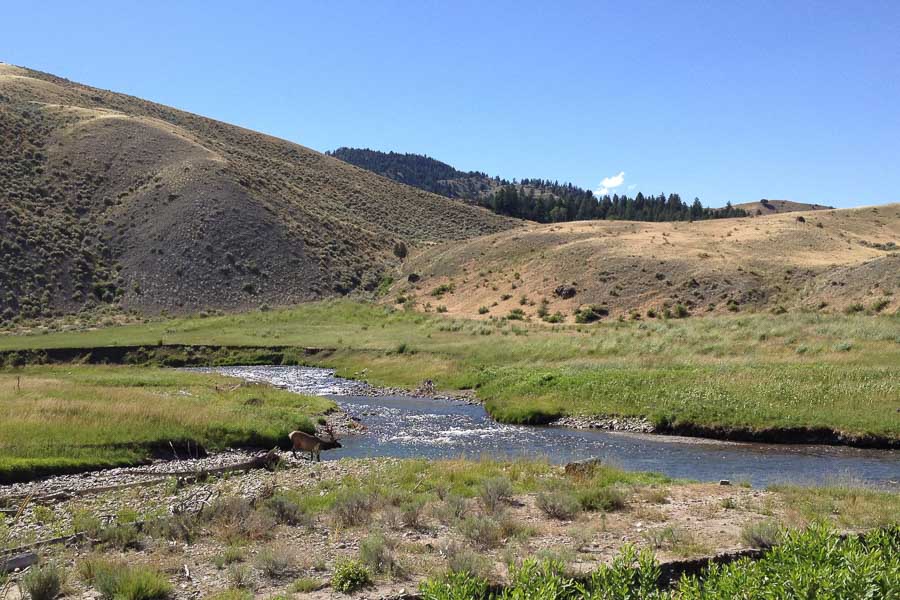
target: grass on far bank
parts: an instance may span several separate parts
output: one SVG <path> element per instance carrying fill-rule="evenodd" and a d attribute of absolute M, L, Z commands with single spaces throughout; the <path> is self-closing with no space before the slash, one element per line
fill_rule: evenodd
<path fill-rule="evenodd" d="M 310 416 L 322 413 L 334 406 L 330 400 L 304 396 L 261 385 L 238 384 L 237 380 L 216 375 L 140 367 L 67 365 L 28 367 L 16 372 L 0 372 L 0 482 L 28 479 L 45 473 L 134 464 L 150 457 L 155 450 L 165 452 L 170 442 L 181 448 L 187 441 L 210 450 L 242 446 L 269 447 L 285 444 L 286 434 L 295 429 L 314 430 Z"/>
<path fill-rule="evenodd" d="M 900 412 L 896 411 L 900 388 L 900 319 L 897 315 L 751 314 L 681 319 L 603 322 L 587 325 L 546 326 L 515 321 L 469 321 L 392 309 L 376 304 L 331 300 L 283 310 L 201 318 L 185 318 L 78 332 L 49 332 L 37 335 L 0 337 L 0 349 L 175 344 L 198 344 L 320 347 L 336 351 L 303 360 L 337 368 L 340 375 L 363 378 L 377 385 L 416 387 L 423 379 L 432 379 L 440 389 L 474 388 L 494 417 L 507 422 L 538 422 L 562 415 L 623 415 L 648 417 L 660 423 L 742 428 L 824 427 L 855 435 L 868 434 L 900 438 Z"/>

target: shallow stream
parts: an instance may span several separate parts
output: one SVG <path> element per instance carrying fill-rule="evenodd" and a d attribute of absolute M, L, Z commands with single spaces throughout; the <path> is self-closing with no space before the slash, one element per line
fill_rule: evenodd
<path fill-rule="evenodd" d="M 223 374 L 271 384 L 305 394 L 328 396 L 368 428 L 366 434 L 342 437 L 343 448 L 324 452 L 322 460 L 366 456 L 388 456 L 408 458 L 501 457 L 522 457 L 543 458 L 558 464 L 595 456 L 624 469 L 662 472 L 672 477 L 704 481 L 730 480 L 735 483 L 748 482 L 754 486 L 782 483 L 820 484 L 841 483 L 900 489 L 900 452 L 811 445 L 778 445 L 724 442 L 694 438 L 547 427 L 505 425 L 493 421 L 481 406 L 453 400 L 404 396 L 364 396 L 365 385 L 336 377 L 330 369 L 273 366 L 268 367 L 231 367 L 212 369 Z"/>

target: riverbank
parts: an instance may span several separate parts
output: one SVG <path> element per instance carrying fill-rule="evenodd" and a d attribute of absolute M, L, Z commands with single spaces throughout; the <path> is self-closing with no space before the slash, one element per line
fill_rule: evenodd
<path fill-rule="evenodd" d="M 900 394 L 900 320 L 897 316 L 751 315 L 697 319 L 599 323 L 588 325 L 547 327 L 506 320 L 473 322 L 392 310 L 382 306 L 349 302 L 322 302 L 285 310 L 206 318 L 181 319 L 88 331 L 0 337 L 7 365 L 56 360 L 54 356 L 67 353 L 79 360 L 173 366 L 241 364 L 303 364 L 335 368 L 340 376 L 361 379 L 377 387 L 414 391 L 429 379 L 438 390 L 473 390 L 493 417 L 504 423 L 545 424 L 560 419 L 608 419 L 652 425 L 655 432 L 777 443 L 818 443 L 879 448 L 900 448 L 900 414 L 895 403 Z"/>
<path fill-rule="evenodd" d="M 325 419 L 337 407 L 332 400 L 284 391 L 267 385 L 251 384 L 214 374 L 202 374 L 146 367 L 81 365 L 35 366 L 11 372 L 0 372 L 0 483 L 25 481 L 52 474 L 143 464 L 155 458 L 179 456 L 199 456 L 229 448 L 287 448 L 287 432 L 295 429 L 313 432 L 319 419 Z"/>
<path fill-rule="evenodd" d="M 529 556 L 555 559 L 571 572 L 587 572 L 613 559 L 628 543 L 651 550 L 661 562 L 680 561 L 777 542 L 780 527 L 798 528 L 820 519 L 841 530 L 856 531 L 887 525 L 900 513 L 900 495 L 844 488 L 783 487 L 763 490 L 724 485 L 679 483 L 657 475 L 626 472 L 602 465 L 587 466 L 577 475 L 567 475 L 563 467 L 530 461 L 427 461 L 387 459 L 340 460 L 322 463 L 297 460 L 282 452 L 283 466 L 275 471 L 257 470 L 177 485 L 176 479 L 24 507 L 21 518 L 9 521 L 9 547 L 88 528 L 88 539 L 69 545 L 40 548 L 45 560 L 67 569 L 73 597 L 94 593 L 86 565 L 107 562 L 145 570 L 170 587 L 172 598 L 209 597 L 230 589 L 238 598 L 302 592 L 328 599 L 334 592 L 335 576 L 351 562 L 368 575 L 372 584 L 358 593 L 367 597 L 388 597 L 416 591 L 421 581 L 452 570 L 473 573 L 499 583 L 507 582 L 509 565 Z M 11 488 L 0 487 L 0 498 Z"/>

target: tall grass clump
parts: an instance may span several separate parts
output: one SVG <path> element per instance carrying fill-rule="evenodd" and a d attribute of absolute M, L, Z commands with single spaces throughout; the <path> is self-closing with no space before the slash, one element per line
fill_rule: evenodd
<path fill-rule="evenodd" d="M 21 578 L 20 589 L 33 600 L 52 600 L 60 594 L 67 580 L 67 573 L 65 569 L 53 562 L 33 567 Z"/>

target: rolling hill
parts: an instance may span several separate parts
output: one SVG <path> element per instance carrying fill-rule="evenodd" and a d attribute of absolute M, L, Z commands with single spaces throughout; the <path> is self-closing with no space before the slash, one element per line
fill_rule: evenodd
<path fill-rule="evenodd" d="M 476 318 L 508 317 L 538 320 L 544 315 L 572 322 L 580 309 L 583 319 L 642 318 L 667 315 L 681 316 L 764 310 L 783 311 L 808 310 L 895 313 L 900 307 L 900 203 L 876 207 L 773 215 L 766 218 L 737 218 L 688 223 L 582 222 L 530 226 L 450 245 L 442 245 L 413 254 L 398 274 L 387 302 L 412 301 L 417 308 Z"/>
<path fill-rule="evenodd" d="M 398 243 L 414 246 L 493 233 L 516 226 L 517 222 L 479 208 L 400 184 L 296 144 L 133 97 L 86 86 L 43 73 L 0 63 L 0 321 L 67 314 L 107 305 L 144 314 L 194 312 L 204 309 L 240 309 L 269 304 L 281 305 L 376 287 L 386 267 L 398 261 L 393 252 Z"/>
<path fill-rule="evenodd" d="M 736 204 L 734 208 L 745 210 L 750 216 L 762 216 L 770 214 L 778 214 L 788 212 L 826 210 L 834 209 L 834 207 L 817 204 L 803 203 L 786 200 L 773 200 L 763 199 L 757 202 L 751 202 Z"/>

